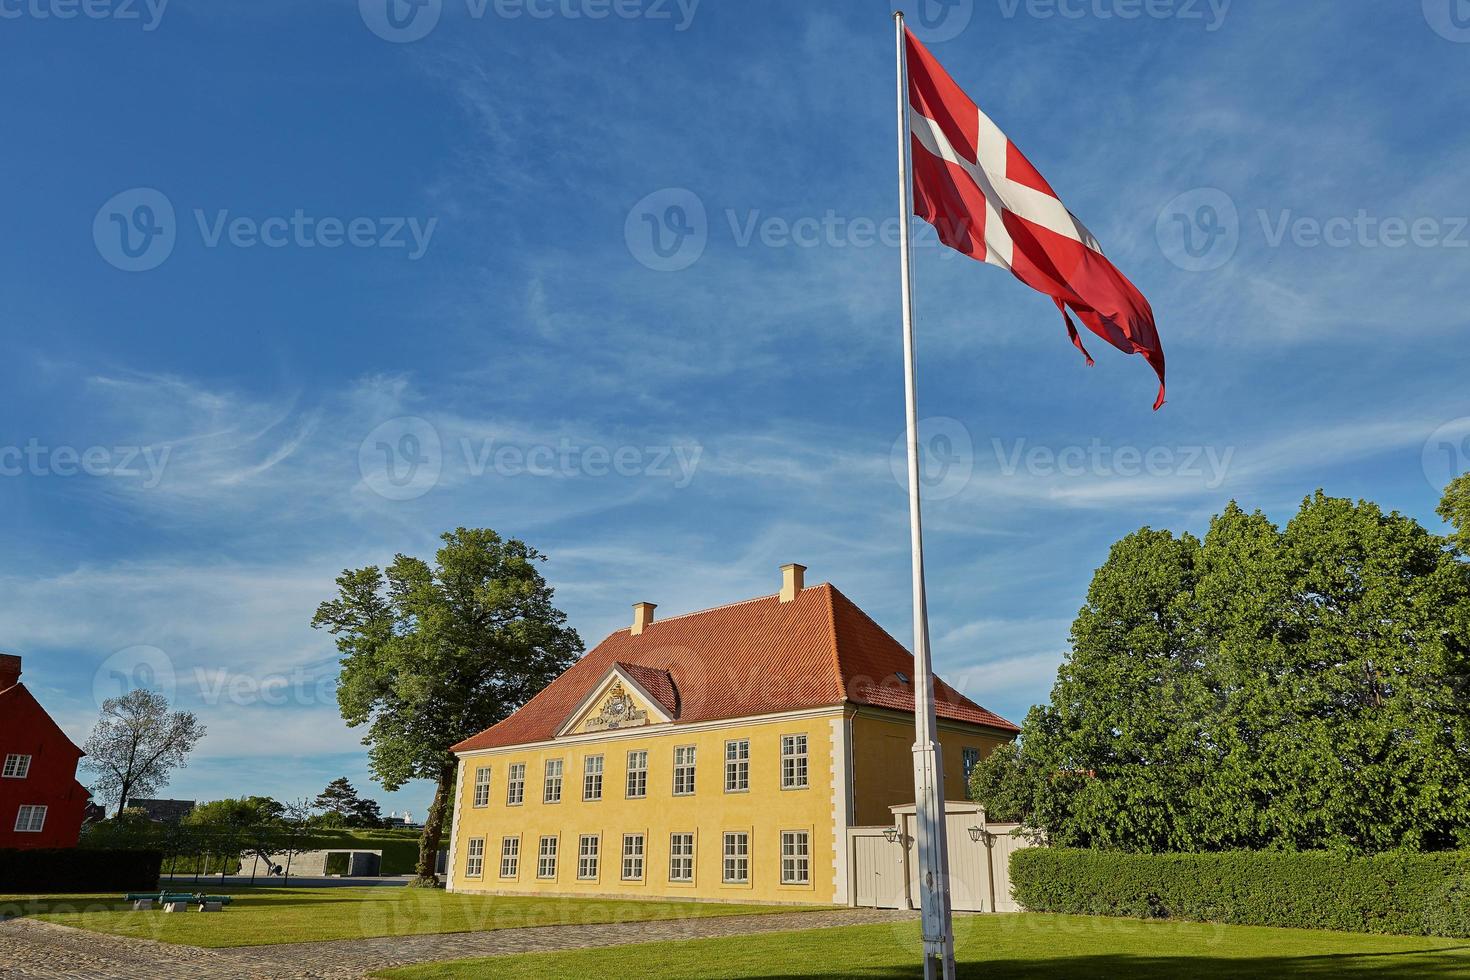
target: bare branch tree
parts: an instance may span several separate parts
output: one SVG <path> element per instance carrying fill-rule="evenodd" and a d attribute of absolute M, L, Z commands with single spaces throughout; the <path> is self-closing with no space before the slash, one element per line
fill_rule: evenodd
<path fill-rule="evenodd" d="M 186 766 L 188 755 L 207 732 L 193 713 L 185 711 L 170 712 L 167 699 L 146 689 L 136 689 L 121 697 L 109 698 L 103 703 L 101 717 L 83 748 L 86 754 L 82 767 L 98 776 L 91 789 L 101 799 L 115 803 L 119 815 L 128 799 L 136 794 L 150 795 L 167 785 L 172 770 Z"/>

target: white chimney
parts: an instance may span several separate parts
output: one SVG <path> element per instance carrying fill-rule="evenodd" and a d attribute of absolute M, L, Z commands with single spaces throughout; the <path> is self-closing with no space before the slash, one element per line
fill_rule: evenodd
<path fill-rule="evenodd" d="M 781 566 L 783 580 L 780 595 L 780 603 L 786 603 L 792 601 L 804 589 L 804 574 L 807 567 L 800 564 L 791 563 Z"/>
<path fill-rule="evenodd" d="M 634 618 L 631 630 L 631 635 L 641 635 L 644 631 L 653 621 L 656 604 L 648 602 L 641 602 L 633 604 Z"/>

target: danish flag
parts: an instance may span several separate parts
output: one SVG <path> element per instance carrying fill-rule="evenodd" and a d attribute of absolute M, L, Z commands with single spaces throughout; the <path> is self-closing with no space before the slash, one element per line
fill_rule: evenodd
<path fill-rule="evenodd" d="M 906 30 L 915 213 L 935 227 L 943 243 L 980 261 L 1006 269 L 1031 288 L 1051 296 L 1064 318 L 1070 337 L 1092 366 L 1093 360 L 1083 345 L 1068 309 L 1091 331 L 1123 352 L 1143 354 L 1161 381 L 1154 409 L 1164 404 L 1165 360 L 1149 302 L 1104 255 L 1098 241 L 1062 203 L 1050 185 L 1020 151 L 970 99 L 913 33 Z"/>

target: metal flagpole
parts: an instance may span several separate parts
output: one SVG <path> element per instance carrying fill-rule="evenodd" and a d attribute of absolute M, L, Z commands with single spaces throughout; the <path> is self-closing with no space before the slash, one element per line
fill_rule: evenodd
<path fill-rule="evenodd" d="M 898 148 L 901 234 L 900 244 L 912 567 L 915 674 L 914 679 L 916 740 L 913 748 L 920 900 L 923 932 L 925 980 L 953 980 L 955 972 L 942 769 L 939 753 L 928 630 L 922 540 L 911 263 L 911 201 L 910 164 L 911 143 L 904 15 L 900 11 L 894 14 L 896 32 Z"/>

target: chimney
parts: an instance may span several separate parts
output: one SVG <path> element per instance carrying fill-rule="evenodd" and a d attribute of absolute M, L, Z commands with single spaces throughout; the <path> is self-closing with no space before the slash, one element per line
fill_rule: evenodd
<path fill-rule="evenodd" d="M 791 563 L 781 566 L 783 579 L 780 595 L 780 603 L 786 603 L 792 601 L 804 589 L 804 574 L 807 567 L 800 564 Z"/>
<path fill-rule="evenodd" d="M 656 604 L 648 602 L 640 602 L 633 605 L 634 613 L 634 618 L 631 630 L 631 635 L 636 636 L 641 635 L 644 631 L 653 621 Z"/>
<path fill-rule="evenodd" d="M 21 675 L 21 668 L 22 660 L 18 655 L 0 654 L 0 691 L 4 691 L 18 683 Z"/>

